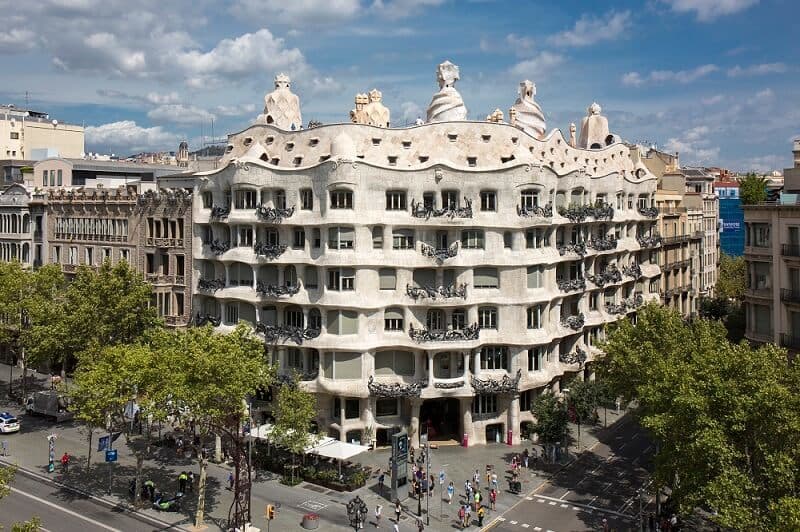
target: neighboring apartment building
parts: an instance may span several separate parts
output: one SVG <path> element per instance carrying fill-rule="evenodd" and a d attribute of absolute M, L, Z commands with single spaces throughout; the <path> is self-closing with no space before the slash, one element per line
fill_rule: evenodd
<path fill-rule="evenodd" d="M 507 124 L 492 116 L 493 122 L 467 122 L 465 107 L 453 85 L 452 64 L 440 65 L 440 92 L 433 97 L 426 124 L 404 129 L 386 129 L 369 123 L 387 124 L 389 111 L 380 104 L 380 92 L 370 91 L 369 105 L 351 112 L 352 122 L 294 130 L 301 123 L 298 97 L 289 91 L 289 79 L 279 75 L 259 123 L 229 137 L 227 152 L 218 170 L 196 174 L 194 213 L 195 314 L 197 323 L 211 322 L 224 332 L 244 320 L 263 335 L 281 375 L 297 371 L 305 387 L 319 396 L 319 427 L 341 440 L 386 443 L 393 432 L 408 427 L 415 447 L 423 425 L 431 439 L 519 442 L 524 425 L 532 423 L 531 402 L 544 390 L 560 391 L 574 375 L 590 379 L 605 325 L 632 314 L 643 301 L 659 299 L 658 237 L 652 212 L 657 180 L 609 130 L 595 103 L 581 125 L 580 142 L 555 130 L 547 134 L 532 82 L 524 82 Z"/>
<path fill-rule="evenodd" d="M 794 167 L 784 172 L 784 191 L 777 202 L 766 202 L 761 204 L 744 206 L 745 228 L 745 256 L 748 274 L 748 288 L 746 298 L 746 328 L 745 335 L 749 340 L 757 342 L 772 342 L 788 348 L 795 353 L 800 352 L 800 140 L 794 140 Z"/>
<path fill-rule="evenodd" d="M 48 114 L 10 106 L 0 106 L 0 159 L 25 160 L 36 160 L 51 156 L 70 157 L 82 157 L 84 153 L 84 128 L 78 125 L 61 123 L 57 120 L 51 120 Z"/>
<path fill-rule="evenodd" d="M 728 179 L 724 181 L 715 181 L 714 188 L 719 198 L 719 220 L 720 248 L 722 252 L 732 256 L 742 256 L 744 249 L 744 215 L 739 196 L 739 182 L 733 179 Z"/>
<path fill-rule="evenodd" d="M 31 181 L 24 184 L 38 188 L 61 188 L 82 187 L 93 188 L 97 187 L 114 188 L 118 186 L 124 186 L 135 185 L 139 183 L 151 183 L 150 187 L 154 188 L 158 177 L 174 173 L 179 169 L 174 165 L 161 165 L 110 160 L 51 158 L 36 162 L 31 173 L 25 175 L 30 177 Z"/>
<path fill-rule="evenodd" d="M 0 261 L 7 262 L 16 260 L 29 267 L 33 265 L 34 256 L 33 251 L 33 230 L 29 205 L 31 197 L 29 192 L 23 185 L 15 184 L 6 188 L 0 195 Z"/>

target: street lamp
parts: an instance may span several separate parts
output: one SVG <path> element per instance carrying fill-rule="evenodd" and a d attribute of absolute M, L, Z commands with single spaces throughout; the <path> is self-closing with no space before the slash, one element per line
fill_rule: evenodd
<path fill-rule="evenodd" d="M 346 509 L 350 525 L 356 530 L 362 528 L 367 516 L 368 510 L 366 503 L 358 496 L 357 496 L 346 504 Z"/>

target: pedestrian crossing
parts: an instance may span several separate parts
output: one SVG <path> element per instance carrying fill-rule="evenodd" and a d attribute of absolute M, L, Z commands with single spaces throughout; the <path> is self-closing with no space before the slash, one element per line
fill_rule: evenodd
<path fill-rule="evenodd" d="M 628 524 L 632 524 L 636 521 L 632 516 L 609 510 L 576 503 L 562 503 L 561 500 L 539 495 L 526 496 L 524 500 L 536 503 L 568 510 L 585 512 L 591 514 L 595 514 L 601 517 L 605 516 Z M 495 519 L 495 522 L 537 532 L 556 532 L 555 530 L 542 528 L 534 523 L 522 522 L 501 516 Z"/>

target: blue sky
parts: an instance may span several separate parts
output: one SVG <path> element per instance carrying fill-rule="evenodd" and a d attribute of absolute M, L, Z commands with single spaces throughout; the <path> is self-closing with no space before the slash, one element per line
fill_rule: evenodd
<path fill-rule="evenodd" d="M 727 166 L 733 169 L 781 169 L 791 164 L 791 139 L 800 134 L 800 44 L 792 34 L 800 15 L 800 2 L 789 0 L 652 0 L 603 2 L 496 0 L 141 0 L 0 0 L 6 24 L 0 39 L 0 102 L 24 105 L 27 90 L 31 107 L 49 112 L 53 118 L 87 125 L 87 150 L 124 154 L 142 150 L 173 150 L 183 137 L 197 148 L 202 130 L 208 136 L 212 118 L 217 137 L 243 128 L 254 120 L 277 72 L 288 72 L 301 99 L 304 120 L 347 121 L 355 93 L 378 87 L 398 126 L 423 114 L 436 88 L 435 66 L 447 58 L 460 66 L 461 78 L 457 85 L 473 118 L 483 118 L 496 107 L 507 111 L 523 78 L 533 80 L 550 129 L 578 123 L 592 101 L 600 103 L 614 133 L 632 141 L 646 141 L 680 153 L 683 163 Z"/>

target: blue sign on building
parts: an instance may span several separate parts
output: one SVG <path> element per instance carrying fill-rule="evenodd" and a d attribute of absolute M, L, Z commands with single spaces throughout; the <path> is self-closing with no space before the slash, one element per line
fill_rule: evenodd
<path fill-rule="evenodd" d="M 744 213 L 740 203 L 738 187 L 717 187 L 717 191 L 719 195 L 719 218 L 720 246 L 722 252 L 732 256 L 739 256 L 743 255 L 745 235 L 744 217 Z"/>

